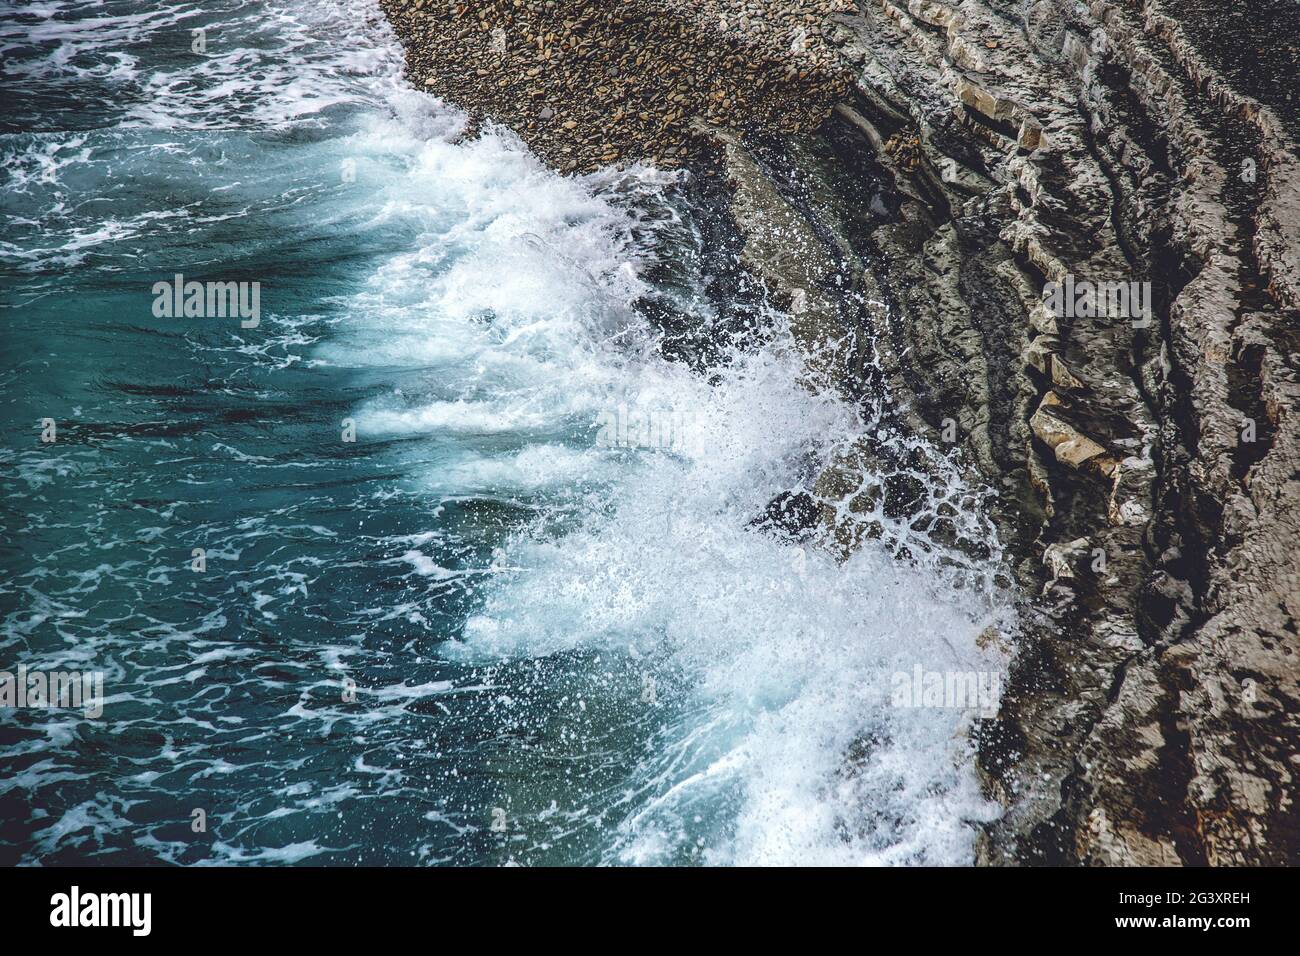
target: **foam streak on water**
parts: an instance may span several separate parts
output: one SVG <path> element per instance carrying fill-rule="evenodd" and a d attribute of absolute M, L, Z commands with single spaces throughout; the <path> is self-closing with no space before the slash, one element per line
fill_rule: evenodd
<path fill-rule="evenodd" d="M 967 736 L 971 710 L 890 706 L 896 671 L 999 671 L 1004 659 L 975 639 L 999 614 L 995 563 L 903 544 L 920 533 L 898 521 L 847 560 L 756 531 L 751 522 L 777 493 L 802 489 L 876 417 L 806 385 L 780 314 L 765 345 L 735 350 L 710 378 L 662 357 L 637 300 L 669 293 L 703 323 L 713 319 L 697 260 L 683 258 L 674 290 L 651 287 L 657 261 L 701 242 L 671 176 L 644 169 L 565 179 L 545 169 L 505 131 L 462 143 L 460 113 L 404 86 L 398 47 L 372 2 L 34 3 L 0 29 L 0 40 L 26 91 L 3 142 L 5 326 L 3 495 L 16 544 L 5 547 L 0 666 L 102 668 L 110 697 L 99 722 L 71 713 L 6 711 L 1 718 L 0 859 L 26 862 L 907 864 L 969 862 L 976 823 L 996 812 L 978 791 Z M 263 326 L 151 317 L 149 286 L 175 272 L 262 282 Z M 969 538 L 987 537 L 976 496 L 938 450 L 919 448 L 930 461 L 928 518 L 941 512 Z M 681 440 L 669 451 L 602 445 L 596 423 L 620 406 L 673 416 Z M 66 425 L 60 444 L 40 447 L 33 425 L 48 414 Z M 212 831 L 196 838 L 188 827 L 194 806 L 208 810 Z M 194 545 L 206 547 L 210 572 L 189 570 Z M 356 422 L 357 443 L 339 441 L 342 419 Z M 206 29 L 207 53 L 190 52 L 197 27 Z"/>

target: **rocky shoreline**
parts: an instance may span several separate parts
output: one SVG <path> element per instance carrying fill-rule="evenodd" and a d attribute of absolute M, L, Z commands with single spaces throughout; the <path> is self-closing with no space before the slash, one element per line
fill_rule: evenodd
<path fill-rule="evenodd" d="M 687 17 L 673 0 L 637 0 L 615 4 L 577 0 L 496 0 L 450 3 L 440 0 L 381 0 L 381 5 L 407 48 L 407 72 L 415 85 L 458 104 L 475 122 L 492 121 L 511 127 L 549 164 L 563 171 L 588 171 L 609 164 L 646 161 L 664 169 L 679 168 L 709 143 L 698 131 L 698 124 L 791 133 L 816 129 L 848 90 L 848 75 L 820 32 L 832 14 L 850 9 L 848 0 L 793 0 L 779 5 L 696 3 Z"/>
<path fill-rule="evenodd" d="M 971 467 L 1002 494 L 992 512 L 1021 591 L 1032 595 L 1002 712 L 978 731 L 984 781 L 1008 811 L 980 836 L 981 863 L 1281 865 L 1300 857 L 1300 435 L 1295 416 L 1300 388 L 1300 7 L 1277 0 L 1245 2 L 1237 25 L 1209 0 L 961 0 L 635 2 L 614 6 L 568 0 L 459 3 L 383 0 L 418 86 L 511 129 L 562 172 L 640 161 L 687 167 L 721 183 L 740 267 L 796 314 L 796 335 L 814 367 L 851 398 L 887 393 L 896 425 L 939 442 L 952 426 Z M 817 500 L 791 509 L 850 549 L 870 531 L 858 471 L 889 452 L 868 435 L 859 450 L 817 481 Z M 1145 290 L 1147 309 L 1048 308 L 1043 296 L 1050 283 Z M 905 512 L 910 489 L 890 483 L 872 493 Z M 880 190 L 887 200 L 868 209 L 861 196 Z"/>

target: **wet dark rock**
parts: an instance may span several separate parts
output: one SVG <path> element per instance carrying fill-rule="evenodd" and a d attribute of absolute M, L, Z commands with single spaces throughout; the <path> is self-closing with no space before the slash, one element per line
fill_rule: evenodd
<path fill-rule="evenodd" d="M 1300 9 L 1285 0 L 1249 0 L 1224 17 L 1216 0 L 961 0 L 633 2 L 614 7 L 575 0 L 463 3 L 384 0 L 418 84 L 516 132 L 561 171 L 639 160 L 709 171 L 725 207 L 726 254 L 789 315 L 811 379 L 873 409 L 875 426 L 802 491 L 779 496 L 756 521 L 765 531 L 799 537 L 818 524 L 845 551 L 881 533 L 879 515 L 911 513 L 918 487 L 869 477 L 923 473 L 925 462 L 899 461 L 884 433 L 922 435 L 941 448 L 948 434 L 973 478 L 1000 490 L 991 514 L 1026 606 L 1002 710 L 976 732 L 985 784 L 1007 809 L 980 837 L 983 864 L 1274 864 L 1300 861 L 1300 303 Z M 1070 276 L 1095 282 L 1150 282 L 1150 321 L 1115 315 L 1057 314 L 1044 306 L 1044 285 Z M 702 354 L 685 313 L 664 307 L 656 319 L 684 355 Z M 506 29 L 505 53 L 488 49 L 495 28 Z"/>
<path fill-rule="evenodd" d="M 783 492 L 770 501 L 763 514 L 753 522 L 755 527 L 767 533 L 789 540 L 802 542 L 811 540 L 818 525 L 820 505 L 814 497 L 806 492 Z"/>

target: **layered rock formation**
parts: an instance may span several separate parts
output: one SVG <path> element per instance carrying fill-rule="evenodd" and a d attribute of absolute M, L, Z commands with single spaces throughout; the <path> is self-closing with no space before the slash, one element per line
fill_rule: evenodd
<path fill-rule="evenodd" d="M 947 413 L 965 424 L 973 456 L 987 475 L 1011 480 L 1025 507 L 1000 517 L 1023 584 L 1042 587 L 1047 618 L 1021 645 L 1009 700 L 982 740 L 985 768 L 1010 810 L 983 845 L 985 860 L 1118 864 L 1275 863 L 1300 859 L 1296 772 L 1300 767 L 1300 650 L 1295 623 L 1300 591 L 1295 550 L 1300 521 L 1296 423 L 1300 208 L 1295 122 L 1300 98 L 1280 89 L 1270 104 L 1248 96 L 1215 65 L 1240 60 L 1242 36 L 1209 38 L 1212 12 L 1142 0 L 1125 3 L 870 4 L 841 26 L 844 52 L 862 68 L 857 108 L 878 138 L 915 131 L 943 199 L 920 202 L 890 280 L 899 293 L 907 341 L 926 356 L 904 378 L 932 422 Z M 1093 283 L 1151 282 L 1150 315 L 1084 308 L 1067 317 L 1043 307 L 1042 288 L 1070 278 Z M 1300 37 L 1297 10 L 1259 3 L 1250 15 L 1275 18 L 1272 35 Z M 1294 76 L 1295 49 L 1276 49 L 1258 68 Z"/>
<path fill-rule="evenodd" d="M 863 0 L 858 4 L 728 0 L 597 5 L 573 1 L 460 4 L 434 12 L 417 1 L 385 0 L 419 84 L 513 128 L 562 170 L 640 159 L 690 164 L 702 181 L 720 184 L 741 267 L 789 310 L 812 369 L 854 399 L 881 403 L 891 429 L 957 442 L 972 469 L 1001 494 L 991 511 L 1025 601 L 1024 625 L 1001 715 L 980 728 L 981 768 L 1008 812 L 980 838 L 983 863 L 1268 864 L 1300 861 L 1300 432 L 1295 413 L 1300 383 L 1300 7 L 1282 0 L 1237 3 L 1232 17 L 1204 0 Z M 919 491 L 904 478 L 867 489 L 861 478 L 899 451 L 875 433 L 818 480 L 813 499 L 795 508 L 847 550 L 878 530 L 870 515 L 907 512 Z M 526 39 L 517 56 L 467 47 L 438 67 L 430 51 L 485 41 L 507 27 Z"/>

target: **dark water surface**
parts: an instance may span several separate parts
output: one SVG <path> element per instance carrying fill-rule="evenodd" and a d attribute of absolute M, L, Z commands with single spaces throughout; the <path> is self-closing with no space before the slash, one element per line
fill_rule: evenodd
<path fill-rule="evenodd" d="M 890 674 L 916 665 L 994 667 L 973 645 L 991 615 L 987 601 L 929 567 L 906 567 L 870 547 L 848 563 L 755 533 L 750 519 L 861 428 L 857 411 L 799 386 L 798 363 L 781 343 L 737 358 L 709 382 L 663 357 L 633 303 L 654 292 L 709 323 L 690 216 L 666 177 L 650 170 L 566 180 L 545 170 L 504 132 L 458 144 L 459 113 L 403 85 L 398 47 L 371 2 L 25 3 L 4 11 L 3 238 L 0 667 L 103 672 L 104 711 L 0 709 L 0 863 L 417 863 L 966 862 L 976 819 L 987 819 L 954 712 L 889 710 Z M 153 285 L 174 277 L 260 284 L 260 323 L 245 329 L 236 316 L 155 316 Z M 697 440 L 688 452 L 603 447 L 592 424 L 621 403 L 677 415 Z M 933 503 L 979 526 L 974 497 L 955 478 L 932 489 Z M 58 440 L 42 443 L 42 419 L 55 420 Z"/>

